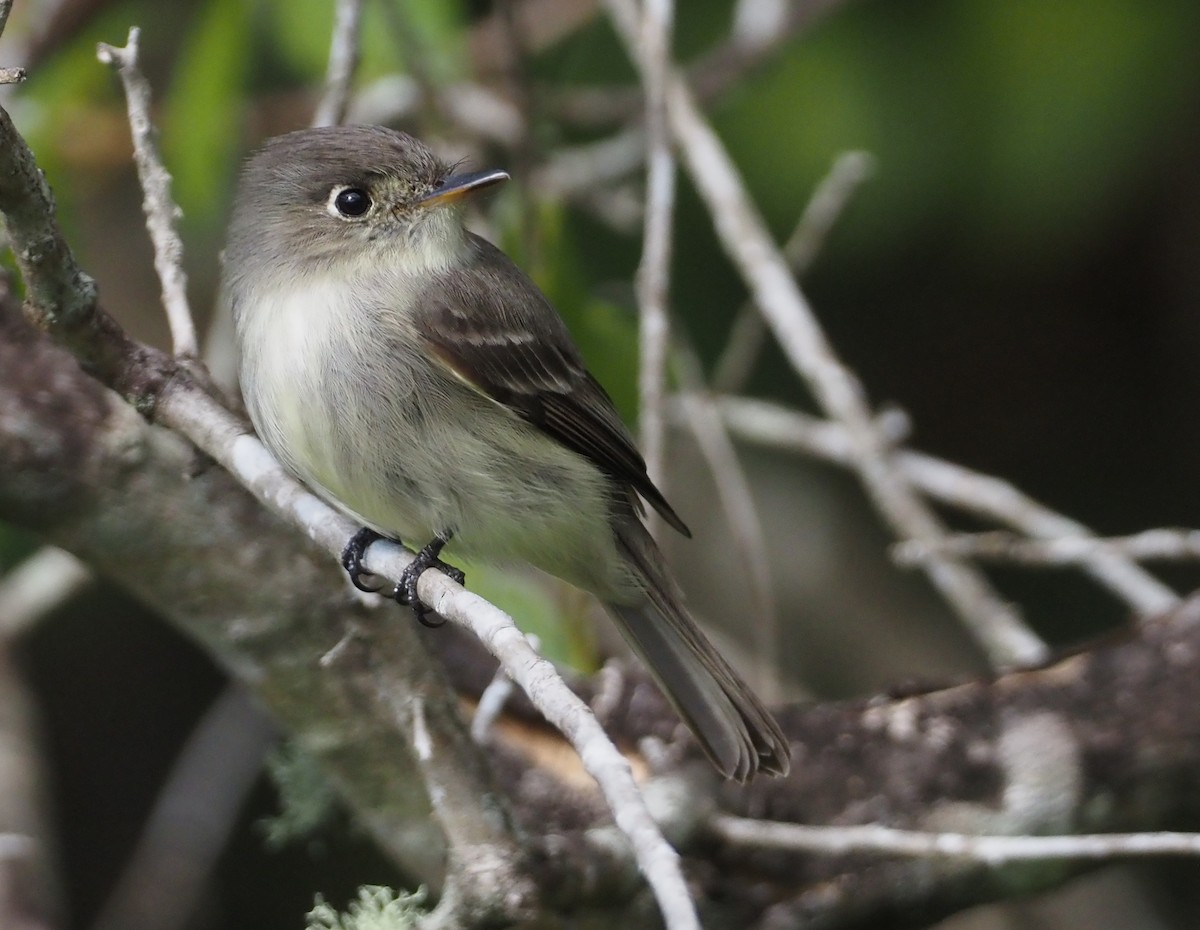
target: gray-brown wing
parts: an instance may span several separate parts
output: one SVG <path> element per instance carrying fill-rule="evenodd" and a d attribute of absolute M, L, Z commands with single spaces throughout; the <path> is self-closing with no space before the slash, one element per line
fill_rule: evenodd
<path fill-rule="evenodd" d="M 605 473 L 632 486 L 674 529 L 690 537 L 689 530 L 649 479 L 643 459 L 607 393 L 588 372 L 566 326 L 540 290 L 499 249 L 479 237 L 470 236 L 476 260 L 439 276 L 436 284 L 420 296 L 417 327 L 430 355 L 457 379 L 531 423 L 567 447 L 591 459 Z"/>

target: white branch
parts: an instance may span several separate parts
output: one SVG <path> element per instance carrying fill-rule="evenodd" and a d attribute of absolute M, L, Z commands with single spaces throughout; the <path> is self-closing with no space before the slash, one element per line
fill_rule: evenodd
<path fill-rule="evenodd" d="M 0 580 L 0 638 L 11 639 L 29 630 L 93 581 L 93 574 L 87 566 L 70 553 L 52 546 L 45 546 L 18 564 Z"/>
<path fill-rule="evenodd" d="M 118 48 L 102 43 L 97 46 L 97 57 L 101 62 L 117 69 L 125 90 L 136 164 L 144 195 L 143 202 L 147 228 L 153 244 L 155 267 L 162 285 L 162 296 L 176 356 L 193 359 L 199 353 L 196 332 L 186 293 L 187 279 L 182 267 L 183 247 L 175 225 L 181 213 L 170 194 L 171 177 L 164 167 L 157 151 L 149 111 L 151 93 L 149 85 L 138 70 L 138 50 L 139 28 L 133 27 L 129 32 L 126 47 Z"/>
<path fill-rule="evenodd" d="M 472 738 L 479 744 L 486 742 L 490 729 L 503 711 L 514 690 L 514 683 L 501 666 L 496 672 L 492 680 L 480 695 L 471 723 L 470 730 Z M 540 651 L 540 641 L 535 634 L 527 634 L 531 647 L 536 651 Z"/>
<path fill-rule="evenodd" d="M 911 540 L 897 544 L 894 550 L 894 557 L 903 564 L 916 564 L 927 558 L 934 550 L 972 558 L 1014 562 L 1027 566 L 1073 566 L 1086 564 L 1102 553 L 1134 561 L 1168 560 L 1193 561 L 1200 559 L 1200 530 L 1176 528 L 1157 528 L 1126 536 L 1106 538 L 1065 537 L 1031 540 L 1006 532 L 954 534 L 932 543 L 919 543 Z"/>
<path fill-rule="evenodd" d="M 647 184 L 642 257 L 636 277 L 640 314 L 639 413 L 642 450 L 651 479 L 659 483 L 663 479 L 665 427 L 664 403 L 670 334 L 667 309 L 675 193 L 675 164 L 666 112 L 666 85 L 669 68 L 674 0 L 644 0 L 640 19 L 637 62 L 646 96 L 645 126 L 647 154 Z"/>
<path fill-rule="evenodd" d="M 1200 855 L 1200 833 L 1159 832 L 1038 836 L 1024 835 L 986 835 L 913 831 L 874 825 L 850 826 L 815 826 L 749 819 L 723 815 L 713 818 L 709 825 L 716 835 L 728 842 L 753 847 L 834 855 L 870 852 L 908 856 L 965 858 L 995 865 L 1016 861 L 1056 859 L 1110 859 L 1133 856 Z"/>
<path fill-rule="evenodd" d="M 1038 538 L 1091 540 L 1092 534 L 1086 526 L 1037 502 L 1007 482 L 919 452 L 900 449 L 894 457 L 913 486 L 932 499 L 986 519 L 993 520 Z M 729 429 L 742 438 L 761 444 L 787 448 L 848 466 L 854 461 L 853 443 L 844 427 L 766 402 L 739 398 L 722 398 L 717 402 Z M 1081 568 L 1142 615 L 1154 615 L 1178 605 L 1180 598 L 1171 588 L 1121 554 L 1102 547 L 1080 559 Z"/>

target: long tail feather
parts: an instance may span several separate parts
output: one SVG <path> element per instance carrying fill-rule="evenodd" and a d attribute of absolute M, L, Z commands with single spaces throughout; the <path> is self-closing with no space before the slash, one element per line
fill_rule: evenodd
<path fill-rule="evenodd" d="M 759 771 L 786 776 L 790 766 L 789 743 L 769 711 L 700 631 L 683 606 L 680 591 L 661 566 L 661 557 L 647 533 L 635 531 L 621 534 L 620 542 L 645 586 L 645 599 L 639 604 L 606 604 L 628 642 L 645 662 L 716 767 L 728 778 L 743 782 Z"/>

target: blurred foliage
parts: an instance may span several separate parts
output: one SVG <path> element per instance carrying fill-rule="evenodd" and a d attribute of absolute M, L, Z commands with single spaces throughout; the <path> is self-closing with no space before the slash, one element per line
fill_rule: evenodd
<path fill-rule="evenodd" d="M 224 214 L 220 204 L 238 158 L 241 139 L 235 128 L 241 126 L 246 74 L 257 57 L 249 22 L 253 5 L 241 0 L 210 0 L 193 13 L 193 22 L 185 29 L 165 99 L 162 121 L 164 162 L 174 178 L 173 193 L 185 216 L 203 222 Z"/>
<path fill-rule="evenodd" d="M 840 150 L 863 148 L 877 156 L 880 174 L 840 233 L 839 246 L 867 257 L 893 248 L 897 238 L 947 216 L 966 228 L 987 232 L 988 247 L 1001 249 L 1005 260 L 1031 260 L 1049 245 L 1071 248 L 1096 229 L 1095 220 L 1137 181 L 1136 164 L 1162 149 L 1179 129 L 1177 115 L 1195 89 L 1198 71 L 1193 42 L 1200 26 L 1200 7 L 1185 0 L 1135 3 L 1124 0 L 1068 0 L 1047 4 L 1032 0 L 927 0 L 905 4 L 867 3 L 848 6 L 779 58 L 761 80 L 745 86 L 722 106 L 718 126 L 754 190 L 772 192 L 760 202 L 779 231 L 786 232 L 815 182 Z"/>

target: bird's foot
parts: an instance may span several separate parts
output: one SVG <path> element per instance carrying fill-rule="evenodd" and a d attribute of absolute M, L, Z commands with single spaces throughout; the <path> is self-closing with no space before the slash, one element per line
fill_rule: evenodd
<path fill-rule="evenodd" d="M 410 606 L 413 610 L 417 620 L 423 625 L 431 628 L 441 626 L 445 619 L 430 620 L 429 615 L 433 612 L 421 601 L 417 591 L 417 584 L 420 577 L 427 569 L 434 568 L 442 572 L 460 585 L 465 583 L 465 575 L 463 571 L 442 561 L 438 557 L 441 551 L 451 538 L 451 532 L 446 532 L 433 540 L 418 552 L 412 562 L 405 568 L 393 593 L 394 599 L 400 604 Z"/>
<path fill-rule="evenodd" d="M 352 584 L 360 590 L 369 593 L 376 593 L 381 589 L 381 585 L 370 586 L 363 581 L 363 576 L 374 577 L 364 567 L 362 561 L 366 550 L 372 543 L 386 537 L 366 527 L 362 527 L 348 542 L 342 551 L 341 564 L 346 571 Z"/>

